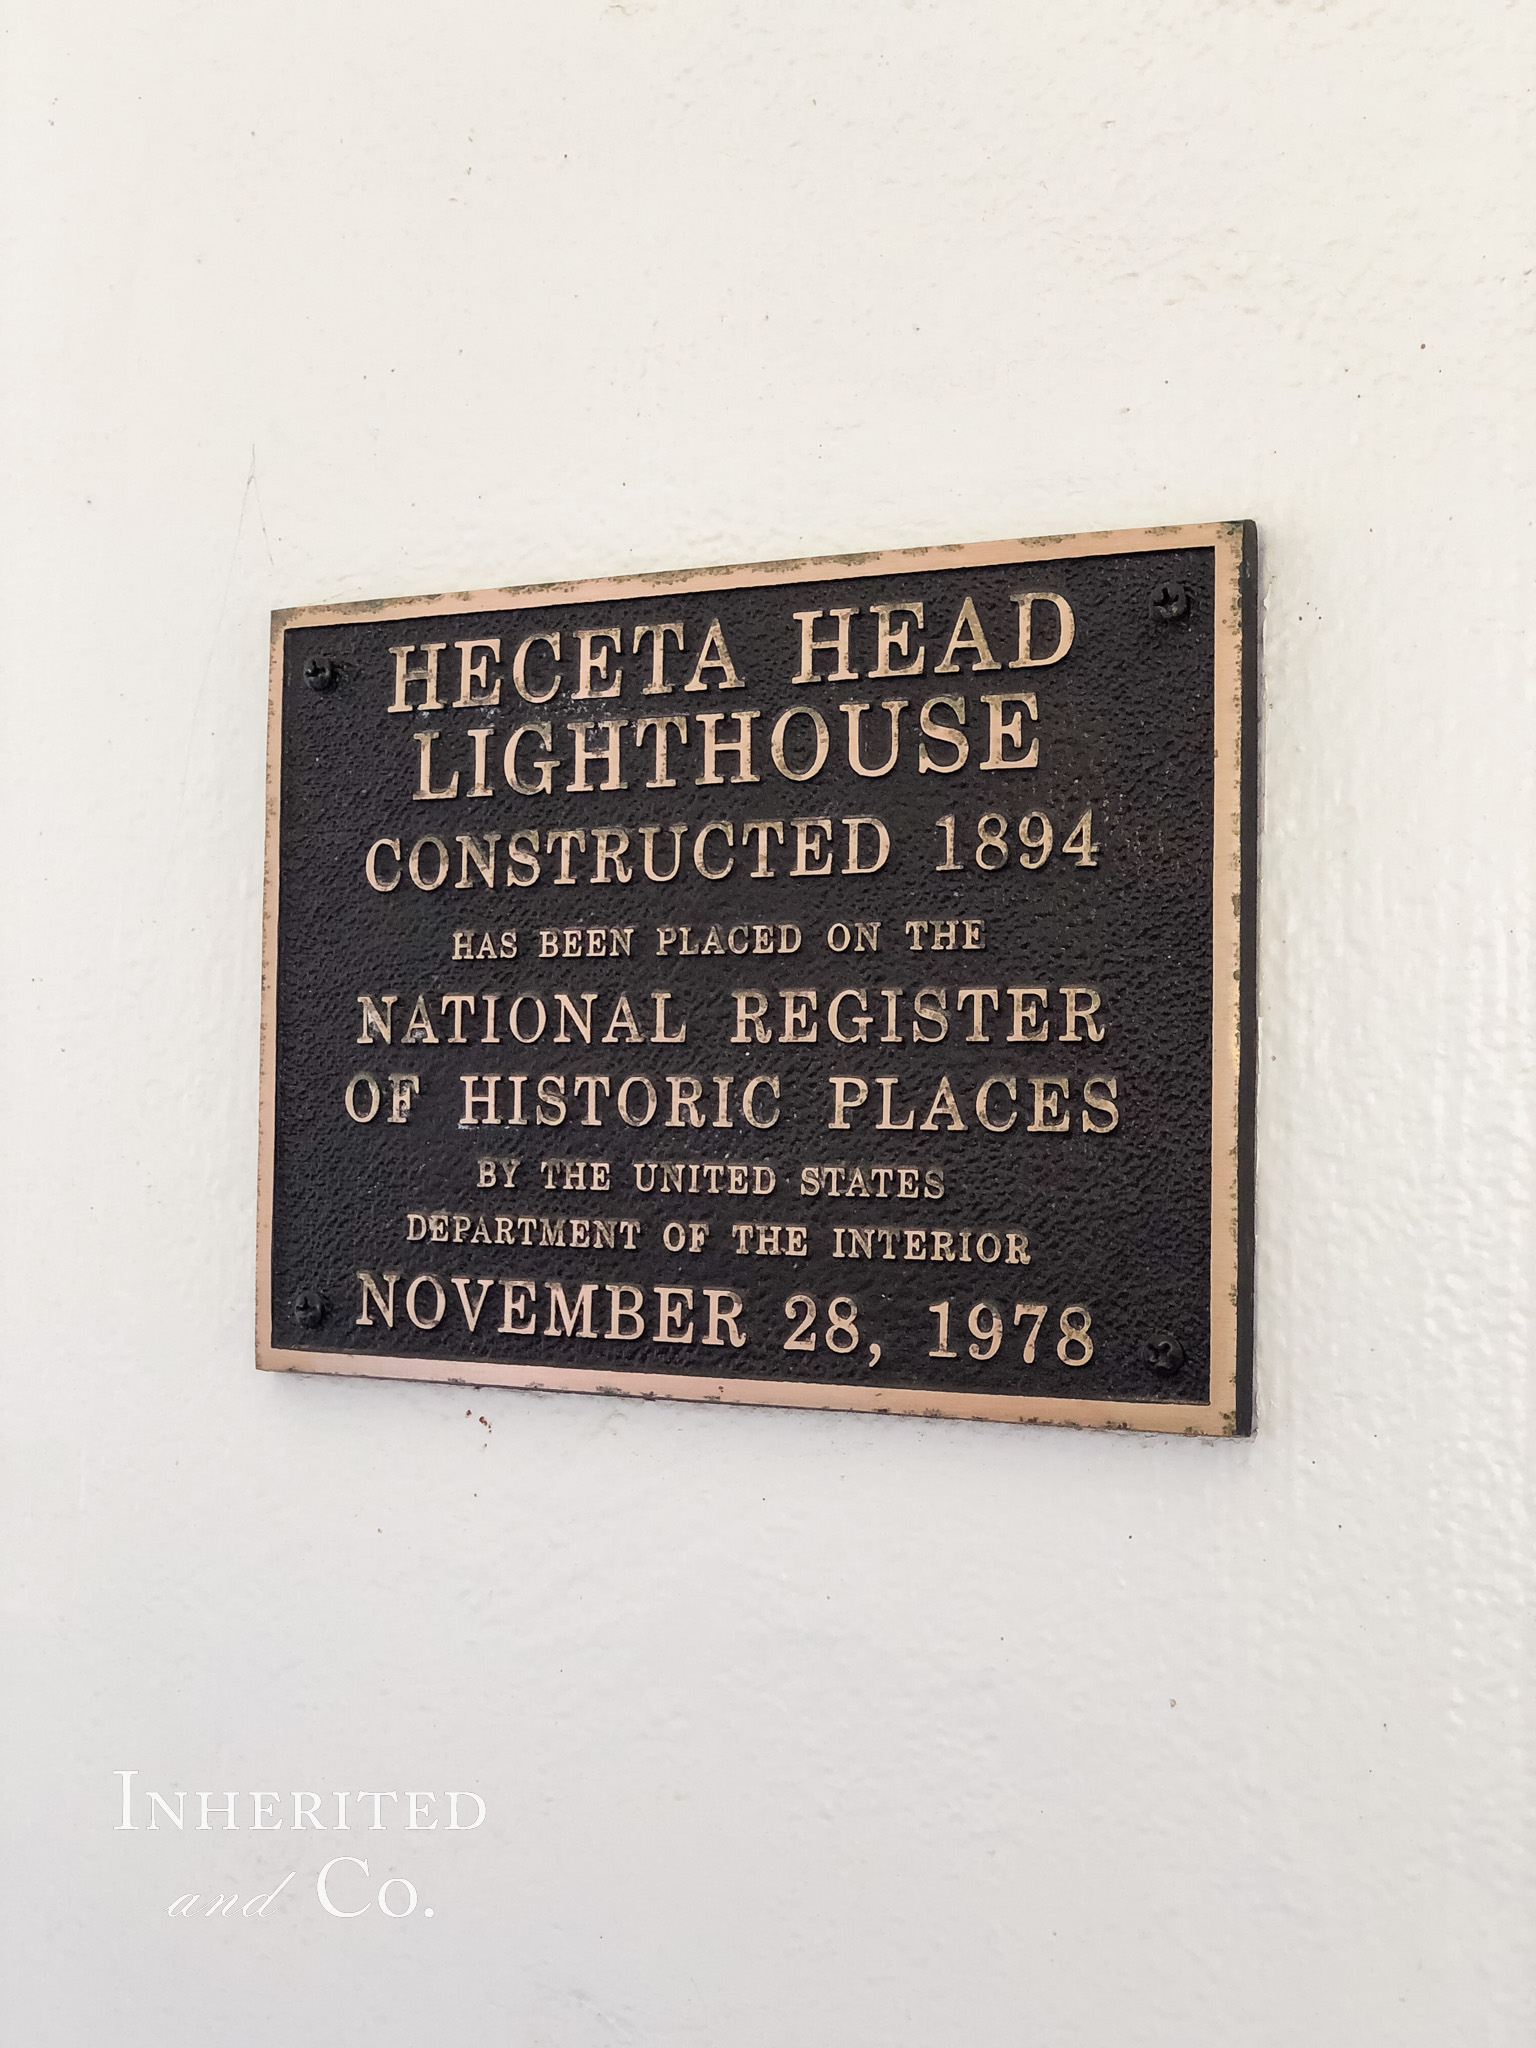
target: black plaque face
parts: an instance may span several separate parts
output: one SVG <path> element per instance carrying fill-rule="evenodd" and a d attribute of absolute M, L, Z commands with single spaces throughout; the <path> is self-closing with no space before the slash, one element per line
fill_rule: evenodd
<path fill-rule="evenodd" d="M 257 1353 L 262 1368 L 1217 1434 L 1249 1430 L 1255 802 L 1254 529 L 1236 523 L 770 565 L 277 614 L 273 629 Z"/>

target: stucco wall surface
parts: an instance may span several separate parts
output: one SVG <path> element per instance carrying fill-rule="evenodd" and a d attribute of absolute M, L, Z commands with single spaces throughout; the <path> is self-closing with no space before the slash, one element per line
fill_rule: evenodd
<path fill-rule="evenodd" d="M 4 1061 L 5 2002 L 17 2043 L 722 2048 L 1517 2048 L 1536 2037 L 1530 1632 L 1532 245 L 1532 7 L 1492 4 L 653 4 L 12 4 L 4 22 Z M 267 611 L 275 605 L 853 549 L 1246 515 L 1264 537 L 1264 778 L 1257 1437 L 1213 1443 L 257 1376 L 251 1337 Z M 479 1830 L 335 1834 L 115 1828 L 123 1769 L 144 1789 L 461 1788 L 486 1800 Z M 315 1900 L 317 1866 L 348 1851 L 347 1906 L 404 1876 L 423 1910 L 334 1919 Z M 296 1872 L 266 1914 L 168 1915 L 180 1894 L 255 1893 Z"/>

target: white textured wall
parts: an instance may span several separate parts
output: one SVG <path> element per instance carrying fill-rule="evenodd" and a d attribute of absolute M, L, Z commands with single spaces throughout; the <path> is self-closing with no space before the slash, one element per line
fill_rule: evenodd
<path fill-rule="evenodd" d="M 1533 596 L 1529 98 L 1536 28 L 1530 4 L 1108 4 L 544 4 L 10 0 L 4 50 L 4 942 L 6 1790 L 5 1994 L 16 2042 L 178 2048 L 457 2043 L 514 2048 L 1385 2048 L 1518 2048 L 1536 2036 L 1529 1633 L 1532 729 L 1522 646 Z M 1215 1444 L 490 1392 L 258 1377 L 251 1354 L 266 613 L 273 605 L 821 551 L 1230 516 L 1258 518 L 1266 556 L 1257 1440 Z M 412 1876 L 434 1918 L 328 1920 L 312 1897 L 319 1837 L 113 1832 L 117 1769 L 149 1787 L 474 1787 L 491 1814 L 479 1834 L 365 1837 L 374 1873 Z M 167 1919 L 172 1896 L 277 1877 L 301 1875 L 263 1921 Z"/>

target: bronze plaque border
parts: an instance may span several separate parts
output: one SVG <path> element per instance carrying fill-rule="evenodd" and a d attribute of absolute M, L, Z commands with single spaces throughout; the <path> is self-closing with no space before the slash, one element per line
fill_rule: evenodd
<path fill-rule="evenodd" d="M 1247 1435 L 1253 1427 L 1251 1390 L 1257 785 L 1256 536 L 1252 523 L 1231 521 L 780 561 L 379 601 L 297 607 L 272 613 L 268 727 L 256 1287 L 256 1366 L 264 1370 L 755 1405 L 887 1413 L 1206 1436 Z M 656 1374 L 631 1374 L 556 1365 L 445 1361 L 435 1370 L 429 1361 L 282 1349 L 269 1339 L 275 1100 L 276 992 L 284 636 L 289 629 L 346 621 L 400 619 L 532 606 L 555 599 L 588 601 L 939 568 L 1037 563 L 1065 558 L 1210 546 L 1215 554 L 1211 1201 L 1211 1399 L 1205 1404 L 1136 1403 Z"/>

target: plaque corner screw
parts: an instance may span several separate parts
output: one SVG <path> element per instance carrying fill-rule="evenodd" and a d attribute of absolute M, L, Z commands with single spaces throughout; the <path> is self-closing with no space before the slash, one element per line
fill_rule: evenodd
<path fill-rule="evenodd" d="M 1159 1333 L 1143 1344 L 1141 1356 L 1143 1364 L 1152 1371 L 1169 1376 L 1179 1371 L 1186 1362 L 1186 1353 L 1176 1337 L 1166 1333 Z"/>
<path fill-rule="evenodd" d="M 1189 592 L 1184 584 L 1165 578 L 1154 586 L 1150 595 L 1150 609 L 1154 619 L 1163 623 L 1170 623 L 1187 616 L 1190 606 Z"/>
<path fill-rule="evenodd" d="M 292 1307 L 295 1321 L 303 1328 L 314 1329 L 322 1323 L 328 1311 L 328 1305 L 318 1289 L 306 1286 L 301 1288 L 294 1297 Z"/>
<path fill-rule="evenodd" d="M 339 663 L 329 658 L 313 657 L 306 661 L 304 668 L 304 678 L 316 692 L 328 692 L 336 688 L 341 680 L 341 668 Z"/>

